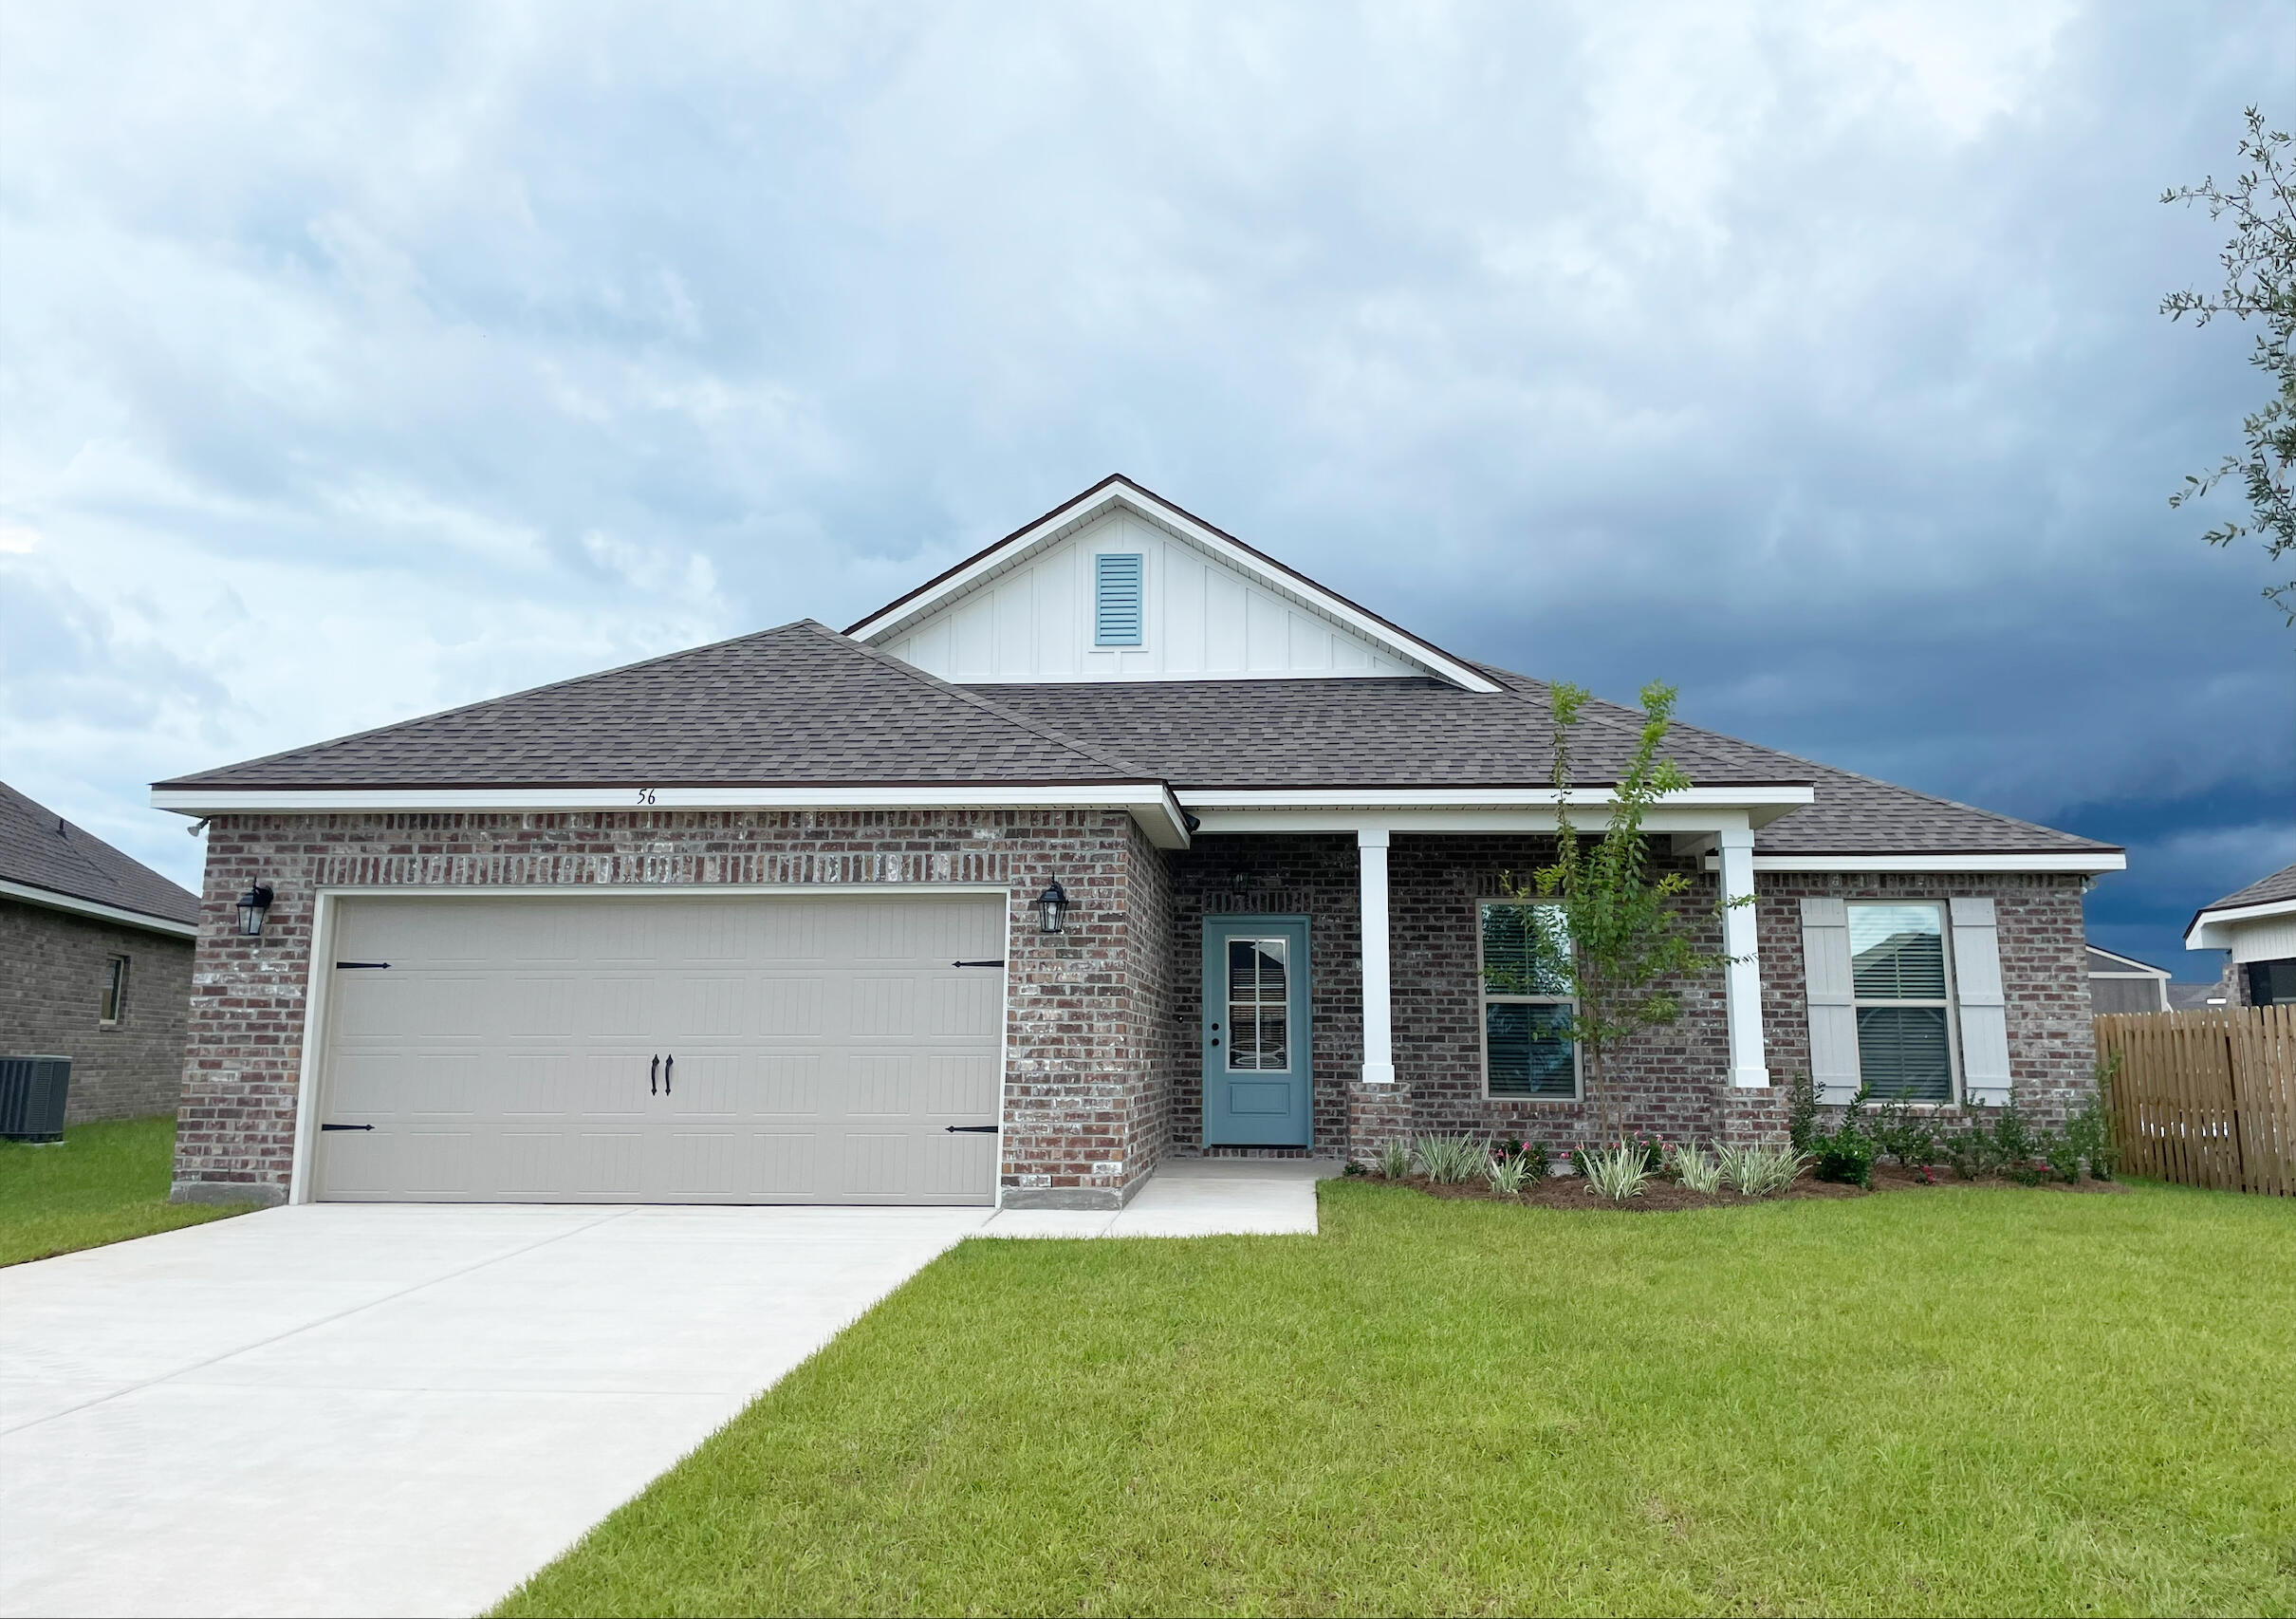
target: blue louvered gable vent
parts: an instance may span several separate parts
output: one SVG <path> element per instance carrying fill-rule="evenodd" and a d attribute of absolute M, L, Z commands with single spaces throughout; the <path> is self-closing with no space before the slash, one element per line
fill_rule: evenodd
<path fill-rule="evenodd" d="M 1142 644 L 1143 610 L 1143 557 L 1139 554 L 1100 554 L 1095 556 L 1096 611 L 1095 644 L 1099 646 L 1139 646 Z"/>

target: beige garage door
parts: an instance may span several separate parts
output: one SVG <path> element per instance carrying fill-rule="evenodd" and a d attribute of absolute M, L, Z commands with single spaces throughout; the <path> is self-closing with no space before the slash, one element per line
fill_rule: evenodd
<path fill-rule="evenodd" d="M 316 1196 L 334 1200 L 892 1203 L 991 1203 L 994 1193 L 1003 970 L 1005 949 L 1006 909 L 999 896 L 851 898 L 343 900 L 336 912 L 314 1170 Z"/>

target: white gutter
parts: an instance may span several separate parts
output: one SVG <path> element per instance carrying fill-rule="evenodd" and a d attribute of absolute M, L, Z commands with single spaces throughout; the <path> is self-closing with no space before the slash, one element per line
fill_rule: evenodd
<path fill-rule="evenodd" d="M 196 925 L 6 880 L 0 880 L 0 897 L 191 940 L 196 937 Z"/>
<path fill-rule="evenodd" d="M 2126 854 L 2100 852 L 2058 853 L 1953 853 L 1888 855 L 1754 855 L 1753 865 L 1755 872 L 1857 873 L 2046 873 L 2096 874 L 2126 869 Z M 1707 870 L 1717 869 L 1717 862 L 1711 856 L 1705 863 Z"/>
<path fill-rule="evenodd" d="M 2206 910 L 2197 915 L 2185 937 L 2185 947 L 2189 950 L 2231 948 L 2231 940 L 2223 930 L 2231 926 L 2258 920 L 2296 914 L 2296 898 L 2264 902 L 2224 910 Z"/>
<path fill-rule="evenodd" d="M 1104 808 L 1127 810 L 1157 847 L 1188 847 L 1189 832 L 1183 813 L 1167 787 L 1151 781 L 1038 786 L 590 787 L 352 789 L 154 789 L 153 808 L 203 817 L 237 814 L 458 813 L 706 809 L 791 810 L 1037 808 Z"/>

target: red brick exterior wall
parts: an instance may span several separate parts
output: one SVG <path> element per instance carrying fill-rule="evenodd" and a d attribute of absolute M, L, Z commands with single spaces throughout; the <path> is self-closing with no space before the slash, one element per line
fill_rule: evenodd
<path fill-rule="evenodd" d="M 1804 991 L 1800 901 L 1805 896 L 1835 896 L 1849 900 L 1936 900 L 1982 895 L 1994 901 L 2007 1019 L 2013 1100 L 2033 1122 L 2053 1128 L 2095 1089 L 2093 1014 L 2087 981 L 2082 877 L 2068 874 L 1939 875 L 1771 873 L 1756 877 L 1758 945 L 1762 957 L 1766 1041 L 1773 1082 L 1780 1088 L 1808 1065 L 1808 1025 Z"/>
<path fill-rule="evenodd" d="M 966 811 L 670 811 L 473 815 L 230 816 L 211 823 L 200 940 L 193 981 L 176 1186 L 179 1200 L 284 1199 L 289 1182 L 316 890 L 322 887 L 540 886 L 994 883 L 1010 889 L 1003 1196 L 1014 1205 L 1115 1206 L 1153 1171 L 1169 1101 L 1169 1065 L 1157 1057 L 1172 952 L 1157 908 L 1169 901 L 1160 860 L 1122 811 L 988 810 Z M 258 880 L 273 886 L 275 901 L 261 940 L 237 936 L 234 900 Z M 1067 933 L 1042 936 L 1030 903 L 1056 875 L 1073 902 Z M 1146 931 L 1133 935 L 1136 904 Z"/>
<path fill-rule="evenodd" d="M 1397 1087 L 1362 1088 L 1358 858 L 1353 835 L 1202 835 L 1187 852 L 1158 852 L 1121 811 L 661 811 L 532 815 L 226 816 L 213 822 L 183 1074 L 176 1194 L 185 1198 L 283 1198 L 289 1182 L 315 890 L 327 888 L 996 883 L 1010 894 L 1002 1196 L 1009 1206 L 1113 1206 L 1135 1192 L 1163 1153 L 1203 1151 L 1198 1039 L 1203 918 L 1219 914 L 1306 915 L 1310 920 L 1314 1151 L 1368 1156 L 1390 1135 L 1425 1129 L 1519 1135 L 1563 1146 L 1598 1140 L 1607 1126 L 1600 1094 L 1576 1103 L 1483 1097 L 1475 904 L 1551 859 L 1551 841 L 1531 836 L 1396 836 L 1389 856 Z M 2040 1123 L 2054 1123 L 2090 1085 L 2093 1060 L 2078 877 L 1778 876 L 1757 880 L 1766 1028 L 1774 1091 L 1736 1092 L 1727 1085 L 1727 1021 L 1721 975 L 1683 991 L 1683 1017 L 1618 1052 L 1627 1129 L 1744 1140 L 1782 1135 L 1784 1081 L 1807 1061 L 1798 900 L 1806 893 L 1896 899 L 1987 894 L 1996 901 L 2016 1096 Z M 235 896 L 259 880 L 277 895 L 261 941 L 237 937 Z M 1073 900 L 1068 932 L 1042 936 L 1030 902 L 1056 876 Z M 1721 948 L 1713 878 L 1686 863 L 1697 884 L 1684 903 L 1712 950 Z"/>
<path fill-rule="evenodd" d="M 66 1109 L 66 1123 L 173 1113 L 182 1068 L 193 956 L 191 940 L 44 907 L 0 899 L 0 1055 L 64 1055 L 73 1058 Z M 107 1025 L 101 1020 L 102 999 L 112 957 L 128 958 L 126 1004 L 119 1020 Z"/>
<path fill-rule="evenodd" d="M 1178 903 L 1176 1036 L 1183 1060 L 1173 1089 L 1174 1150 L 1201 1150 L 1201 1076 L 1193 1062 L 1200 1002 L 1200 921 L 1207 911 L 1310 915 L 1316 1150 L 1367 1158 L 1393 1133 L 1453 1131 L 1525 1137 L 1562 1146 L 1597 1142 L 1608 1127 L 1601 1096 L 1591 1088 L 1580 1103 L 1484 1097 L 1475 907 L 1552 860 L 1553 840 L 1532 836 L 1395 836 L 1390 850 L 1391 986 L 1398 1087 L 1362 1088 L 1358 859 L 1353 835 L 1199 836 L 1194 849 L 1170 856 Z M 1784 1140 L 1787 1079 L 1808 1063 L 1798 901 L 1806 893 L 1870 899 L 1990 895 L 1996 902 L 2015 1097 L 2038 1124 L 2055 1125 L 2094 1085 L 2079 876 L 1913 877 L 1766 874 L 1758 878 L 1756 912 L 1771 1090 L 1737 1090 L 1729 1085 L 1727 1005 L 1721 975 L 1683 990 L 1681 1018 L 1627 1043 L 1614 1059 L 1625 1076 L 1624 1127 L 1676 1139 Z M 1704 950 L 1722 950 L 1715 878 L 1688 860 L 1659 863 L 1694 877 L 1683 904 Z"/>
<path fill-rule="evenodd" d="M 1203 1079 L 1200 1059 L 1203 922 L 1211 915 L 1306 916 L 1309 920 L 1311 1104 L 1313 1152 L 1343 1152 L 1349 1140 L 1348 1089 L 1361 1066 L 1360 892 L 1355 835 L 1198 835 L 1191 849 L 1168 855 L 1175 903 L 1172 1036 L 1176 1077 L 1170 1140 L 1176 1152 L 1203 1154 Z M 1214 1148 L 1215 1155 L 1285 1156 L 1288 1149 Z"/>

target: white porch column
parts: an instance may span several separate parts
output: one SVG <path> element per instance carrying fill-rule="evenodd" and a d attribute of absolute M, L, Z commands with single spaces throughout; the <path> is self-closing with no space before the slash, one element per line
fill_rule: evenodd
<path fill-rule="evenodd" d="M 1718 833 L 1725 952 L 1732 958 L 1726 968 L 1726 994 L 1732 1086 L 1743 1088 L 1766 1088 L 1771 1084 L 1766 1059 L 1762 1014 L 1758 931 L 1753 904 L 1731 903 L 1753 895 L 1753 831 L 1744 821 Z"/>
<path fill-rule="evenodd" d="M 1389 831 L 1384 828 L 1362 828 L 1358 831 L 1359 842 L 1363 1058 L 1361 1080 L 1366 1084 L 1392 1084 L 1396 1081 L 1392 1037 L 1388 880 Z"/>

